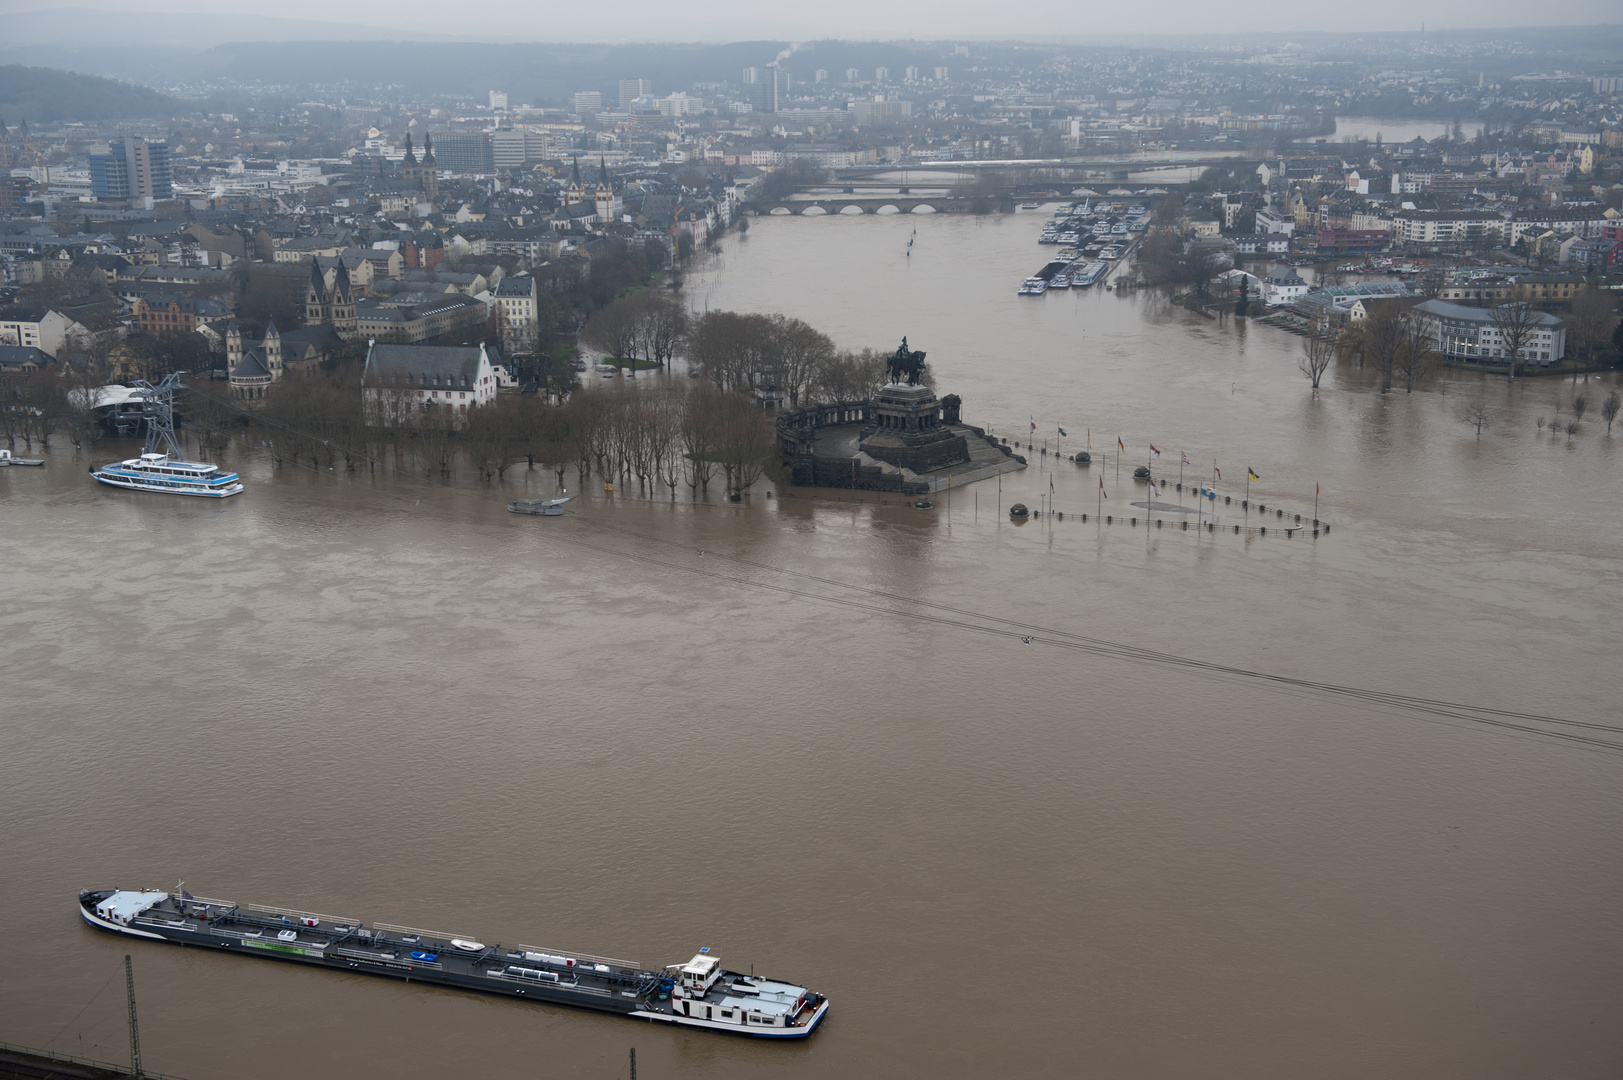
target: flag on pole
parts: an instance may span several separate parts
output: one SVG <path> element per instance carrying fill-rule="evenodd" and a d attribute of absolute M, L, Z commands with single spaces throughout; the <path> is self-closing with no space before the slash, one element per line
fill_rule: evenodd
<path fill-rule="evenodd" d="M 1124 451 L 1125 447 L 1123 442 L 1120 436 L 1118 436 L 1118 449 Z"/>
<path fill-rule="evenodd" d="M 1188 466 L 1192 464 L 1186 453 L 1180 451 L 1181 459 L 1181 464 L 1184 466 Z"/>
<path fill-rule="evenodd" d="M 1315 493 L 1317 498 L 1320 493 L 1320 484 L 1316 483 Z"/>
<path fill-rule="evenodd" d="M 1156 457 L 1161 456 L 1161 452 L 1150 443 L 1149 447 L 1152 454 Z"/>
<path fill-rule="evenodd" d="M 1054 492 L 1054 483 L 1051 475 L 1050 480 L 1050 497 L 1052 498 Z"/>
<path fill-rule="evenodd" d="M 1158 488 L 1152 478 L 1148 483 L 1150 494 L 1152 498 L 1159 498 L 1160 493 Z"/>
<path fill-rule="evenodd" d="M 1035 422 L 1034 415 L 1030 419 L 1030 429 L 1033 434 L 1036 430 L 1037 426 Z"/>
<path fill-rule="evenodd" d="M 1103 498 L 1108 499 L 1108 494 L 1104 486 L 1102 477 L 1099 478 L 1099 488 Z"/>
<path fill-rule="evenodd" d="M 1219 468 L 1218 469 L 1214 462 L 1214 472 L 1217 480 L 1221 480 L 1221 472 Z"/>
<path fill-rule="evenodd" d="M 1260 482 L 1260 476 L 1253 470 L 1248 467 L 1248 477 L 1253 482 Z"/>
<path fill-rule="evenodd" d="M 1058 425 L 1057 428 L 1059 435 L 1063 437 L 1067 436 L 1068 434 L 1063 425 Z"/>

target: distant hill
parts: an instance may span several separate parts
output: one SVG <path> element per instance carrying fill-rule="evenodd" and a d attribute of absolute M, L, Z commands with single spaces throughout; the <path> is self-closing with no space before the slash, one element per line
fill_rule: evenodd
<path fill-rule="evenodd" d="M 148 88 L 99 77 L 52 69 L 13 64 L 0 66 L 0 118 L 9 126 L 26 119 L 31 122 L 78 120 L 88 121 L 169 117 L 185 107 L 175 99 Z"/>

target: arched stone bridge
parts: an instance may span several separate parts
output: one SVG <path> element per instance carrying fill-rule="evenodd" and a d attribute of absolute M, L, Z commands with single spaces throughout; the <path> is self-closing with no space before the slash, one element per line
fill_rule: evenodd
<path fill-rule="evenodd" d="M 814 216 L 840 214 L 917 213 L 970 213 L 974 207 L 971 200 L 943 196 L 909 197 L 887 196 L 831 196 L 810 200 L 784 200 L 772 203 L 756 210 L 757 214 Z"/>

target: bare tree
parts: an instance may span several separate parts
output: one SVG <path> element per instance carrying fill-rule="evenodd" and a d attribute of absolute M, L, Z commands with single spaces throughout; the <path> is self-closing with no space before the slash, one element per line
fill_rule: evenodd
<path fill-rule="evenodd" d="M 96 412 L 99 399 L 99 388 L 107 383 L 104 364 L 98 363 L 94 356 L 84 363 L 69 366 L 63 374 L 66 407 L 65 422 L 69 435 L 76 447 L 92 445 L 99 441 L 102 431 Z"/>
<path fill-rule="evenodd" d="M 700 385 L 684 396 L 677 435 L 687 483 L 695 496 L 701 490 L 706 491 L 717 467 L 716 453 L 719 442 L 718 417 L 722 392 L 709 385 Z"/>
<path fill-rule="evenodd" d="M 688 328 L 686 309 L 678 299 L 648 292 L 630 301 L 635 320 L 640 351 L 648 360 L 662 367 L 668 367 L 670 361 L 680 349 Z"/>
<path fill-rule="evenodd" d="M 1419 313 L 1411 309 L 1400 316 L 1398 331 L 1399 345 L 1397 356 L 1398 371 L 1404 376 L 1406 393 L 1411 393 L 1416 383 L 1423 380 L 1431 369 L 1435 342 L 1429 321 Z"/>
<path fill-rule="evenodd" d="M 1206 296 L 1214 279 L 1223 271 L 1229 260 L 1219 251 L 1201 246 L 1197 246 L 1188 254 L 1186 273 L 1195 290 L 1196 294 L 1202 297 Z"/>
<path fill-rule="evenodd" d="M 1613 424 L 1623 406 L 1623 399 L 1617 391 L 1611 391 L 1603 401 L 1601 407 L 1601 415 L 1607 425 L 1607 434 L 1610 435 Z"/>
<path fill-rule="evenodd" d="M 1474 427 L 1478 439 L 1484 429 L 1489 426 L 1496 415 L 1496 410 L 1488 398 L 1486 380 L 1479 381 L 1476 392 L 1457 399 L 1454 408 L 1455 417 L 1458 421 Z"/>
<path fill-rule="evenodd" d="M 1610 297 L 1600 289 L 1586 286 L 1575 296 L 1567 321 L 1569 351 L 1573 353 L 1582 365 L 1586 381 L 1595 356 L 1606 344 L 1614 325 L 1614 306 Z M 1575 366 L 1572 379 L 1576 382 L 1578 372 Z"/>
<path fill-rule="evenodd" d="M 751 375 L 767 365 L 773 333 L 772 320 L 769 316 L 710 311 L 698 320 L 688 338 L 688 359 L 704 377 L 723 390 L 749 389 Z"/>
<path fill-rule="evenodd" d="M 1368 336 L 1362 323 L 1351 325 L 1342 330 L 1335 338 L 1335 348 L 1336 358 L 1343 363 L 1356 359 L 1358 368 L 1363 369 L 1368 350 Z M 1316 329 L 1319 333 L 1328 334 L 1328 327 L 1321 323 Z"/>
<path fill-rule="evenodd" d="M 1311 388 L 1315 391 L 1319 388 L 1321 379 L 1334 357 L 1336 349 L 1335 340 L 1326 334 L 1313 332 L 1302 339 L 1302 355 L 1299 359 L 1299 370 L 1309 379 Z"/>
<path fill-rule="evenodd" d="M 1587 395 L 1583 393 L 1575 394 L 1571 403 L 1571 409 L 1573 413 L 1575 424 L 1581 424 L 1584 415 L 1587 410 L 1589 404 Z"/>
<path fill-rule="evenodd" d="M 801 320 L 778 315 L 772 318 L 774 371 L 779 388 L 788 395 L 790 407 L 797 407 L 803 397 L 808 397 L 818 375 L 835 352 L 832 339 Z"/>
<path fill-rule="evenodd" d="M 1441 295 L 1446 279 L 1446 272 L 1442 266 L 1428 266 L 1416 276 L 1415 291 L 1427 299 L 1437 299 Z"/>
<path fill-rule="evenodd" d="M 716 430 L 718 435 L 716 454 L 726 475 L 728 491 L 735 496 L 749 487 L 760 477 L 773 450 L 772 429 L 764 410 L 744 394 L 723 394 L 718 402 Z"/>
<path fill-rule="evenodd" d="M 1542 321 L 1542 313 L 1523 302 L 1501 304 L 1489 310 L 1490 319 L 1499 336 L 1500 344 L 1509 363 L 1509 379 L 1514 380 L 1518 361 L 1521 353 L 1531 341 L 1536 328 Z"/>
<path fill-rule="evenodd" d="M 639 343 L 640 329 L 634 305 L 630 300 L 616 300 L 593 313 L 583 330 L 582 337 L 586 344 L 603 353 L 611 360 L 634 360 Z"/>
<path fill-rule="evenodd" d="M 827 358 L 813 385 L 812 395 L 816 400 L 829 402 L 866 400 L 878 392 L 886 381 L 886 356 L 877 350 L 864 349 L 859 352 L 842 351 Z"/>
<path fill-rule="evenodd" d="M 1392 386 L 1399 356 L 1404 349 L 1403 312 L 1401 306 L 1395 303 L 1382 303 L 1364 321 L 1365 347 L 1380 376 L 1380 393 L 1388 393 Z"/>

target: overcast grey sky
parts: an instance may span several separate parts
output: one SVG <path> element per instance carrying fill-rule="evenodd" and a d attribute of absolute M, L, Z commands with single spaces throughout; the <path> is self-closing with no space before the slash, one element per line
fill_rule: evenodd
<path fill-rule="evenodd" d="M 1615 23 L 1623 21 L 1619 0 L 1549 0 L 1536 4 L 1513 0 L 1363 0 L 1355 3 L 1306 4 L 1298 0 L 1170 0 L 1132 5 L 1117 3 L 1001 4 L 975 0 L 809 0 L 773 3 L 760 0 L 715 0 L 696 4 L 651 0 L 551 3 L 528 0 L 482 0 L 464 5 L 437 0 L 191 0 L 123 0 L 53 5 L 34 0 L 0 0 L 0 15 L 74 5 L 127 13 L 190 12 L 367 24 L 417 33 L 441 31 L 452 37 L 497 40 L 605 41 L 905 38 L 1043 38 L 1132 33 L 1229 33 L 1249 31 L 1361 31 L 1511 26 Z"/>

